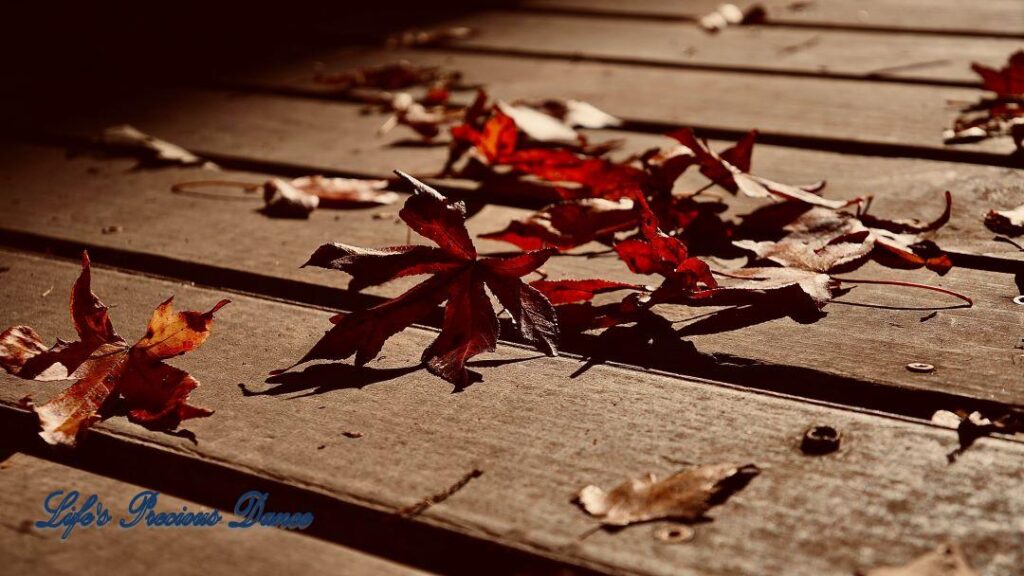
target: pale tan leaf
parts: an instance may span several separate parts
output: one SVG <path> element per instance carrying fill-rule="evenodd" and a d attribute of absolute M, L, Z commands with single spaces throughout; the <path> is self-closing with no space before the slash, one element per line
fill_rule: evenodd
<path fill-rule="evenodd" d="M 732 493 L 741 489 L 761 471 L 754 465 L 716 464 L 699 466 L 680 471 L 660 481 L 652 473 L 640 478 L 628 480 L 608 492 L 594 485 L 587 486 L 579 492 L 578 501 L 585 511 L 601 520 L 602 524 L 622 526 L 638 522 L 668 518 L 689 521 L 699 520 L 711 507 L 724 502 Z"/>

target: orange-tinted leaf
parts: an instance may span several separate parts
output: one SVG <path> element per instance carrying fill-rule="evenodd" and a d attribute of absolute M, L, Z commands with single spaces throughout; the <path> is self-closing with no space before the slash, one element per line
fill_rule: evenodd
<path fill-rule="evenodd" d="M 123 341 L 115 332 L 108 315 L 107 308 L 91 290 L 91 267 L 87 252 L 83 252 L 82 259 L 82 272 L 72 288 L 70 307 L 73 324 L 82 342 L 97 342 L 102 343 Z"/>
<path fill-rule="evenodd" d="M 88 256 L 83 253 L 83 269 L 72 290 L 71 307 L 72 321 L 83 340 L 71 343 L 60 341 L 50 349 L 45 348 L 39 336 L 30 328 L 23 326 L 12 327 L 0 334 L 0 367 L 19 377 L 38 380 L 75 379 L 75 383 L 45 403 L 34 407 L 39 417 L 42 437 L 51 444 L 73 445 L 79 433 L 101 417 L 101 409 L 110 402 L 123 401 L 132 420 L 153 427 L 173 428 L 183 419 L 210 415 L 210 411 L 187 405 L 187 398 L 199 383 L 183 371 L 163 364 L 161 360 L 195 349 L 208 338 L 213 314 L 229 302 L 224 299 L 207 312 L 173 312 L 170 299 L 159 306 L 153 314 L 146 335 L 131 347 L 115 333 L 106 312 L 106 308 L 91 291 L 91 277 Z"/>
<path fill-rule="evenodd" d="M 149 322 L 145 336 L 132 347 L 133 352 L 141 354 L 150 360 L 162 360 L 186 353 L 202 345 L 209 336 L 214 313 L 231 301 L 221 299 L 213 308 L 206 312 L 185 311 L 175 313 L 172 306 L 173 296 L 158 306 L 154 311 Z"/>
<path fill-rule="evenodd" d="M 156 426 L 174 428 L 181 420 L 212 415 L 212 411 L 187 404 L 190 393 L 199 386 L 199 382 L 186 372 L 162 363 L 153 363 L 142 358 L 137 359 L 133 356 L 125 369 L 117 388 L 129 407 L 128 415 L 132 420 L 152 427 Z"/>
<path fill-rule="evenodd" d="M 74 445 L 78 433 L 100 418 L 99 409 L 109 401 L 117 388 L 128 361 L 128 354 L 123 346 L 107 344 L 96 351 L 95 361 L 87 363 L 73 376 L 79 379 L 70 387 L 45 403 L 34 407 L 39 419 L 41 429 L 40 436 L 50 444 Z"/>

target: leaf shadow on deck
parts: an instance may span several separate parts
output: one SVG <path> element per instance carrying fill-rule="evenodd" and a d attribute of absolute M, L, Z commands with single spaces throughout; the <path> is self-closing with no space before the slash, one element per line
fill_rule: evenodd
<path fill-rule="evenodd" d="M 295 399 L 348 389 L 361 389 L 369 385 L 389 381 L 425 369 L 423 365 L 419 364 L 396 368 L 377 368 L 365 366 L 358 366 L 342 362 L 309 365 L 299 372 L 287 372 L 271 376 L 264 381 L 274 387 L 263 390 L 254 390 L 244 383 L 237 384 L 243 396 L 277 396 L 295 394 L 288 399 Z M 543 354 L 520 358 L 467 361 L 466 367 L 485 368 L 495 368 L 510 364 L 543 358 Z M 470 369 L 470 384 L 484 381 L 484 375 Z M 459 393 L 466 387 L 455 387 L 451 393 Z"/>
<path fill-rule="evenodd" d="M 770 300 L 762 303 L 732 306 L 680 321 L 672 321 L 652 311 L 648 311 L 633 325 L 612 327 L 595 336 L 581 338 L 575 345 L 584 350 L 585 363 L 570 376 L 578 377 L 595 365 L 616 361 L 680 373 L 712 373 L 724 367 L 724 359 L 701 351 L 684 337 L 735 331 L 787 317 L 800 324 L 811 324 L 826 316 L 825 312 L 809 307 L 792 308 L 772 305 Z M 674 326 L 681 322 L 689 322 L 680 329 Z"/>
<path fill-rule="evenodd" d="M 421 366 L 413 366 L 383 369 L 336 362 L 308 366 L 299 372 L 287 372 L 271 376 L 264 381 L 274 386 L 265 390 L 253 390 L 243 383 L 238 384 L 243 396 L 277 396 L 289 394 L 297 394 L 290 399 L 300 398 L 348 389 L 361 389 L 369 385 L 398 378 L 421 369 Z"/>

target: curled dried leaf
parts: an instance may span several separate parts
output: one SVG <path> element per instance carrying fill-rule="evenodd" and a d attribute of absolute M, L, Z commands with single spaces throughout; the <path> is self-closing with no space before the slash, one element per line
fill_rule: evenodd
<path fill-rule="evenodd" d="M 748 303 L 751 295 L 763 295 L 799 303 L 808 300 L 820 309 L 831 300 L 840 286 L 839 282 L 827 274 L 801 269 L 780 267 L 778 268 L 744 268 L 718 273 L 729 278 L 743 280 L 741 282 L 708 290 L 697 295 L 693 303 L 699 303 L 702 299 L 708 304 Z"/>
<path fill-rule="evenodd" d="M 689 522 L 699 520 L 712 507 L 725 502 L 732 494 L 746 486 L 748 482 L 761 472 L 756 465 L 715 464 L 698 466 L 678 472 L 660 481 L 652 474 L 639 478 L 628 480 L 608 492 L 592 484 L 585 487 L 578 493 L 578 502 L 585 511 L 606 525 L 623 526 L 639 522 L 662 519 L 674 519 Z"/>
<path fill-rule="evenodd" d="M 160 164 L 176 164 L 189 166 L 200 165 L 207 168 L 216 169 L 216 165 L 199 157 L 182 147 L 142 132 L 133 126 L 125 124 L 106 128 L 100 142 L 112 148 L 121 149 L 141 155 L 143 163 Z"/>
<path fill-rule="evenodd" d="M 710 33 L 716 33 L 732 25 L 745 25 L 758 24 L 764 22 L 767 16 L 767 12 L 763 5 L 757 3 L 749 6 L 745 9 L 741 9 L 733 4 L 721 4 L 713 11 L 700 18 L 699 23 L 704 30 Z"/>
<path fill-rule="evenodd" d="M 985 224 L 988 228 L 997 233 L 1009 236 L 1018 236 L 1024 233 L 1024 204 L 1015 208 L 1008 210 L 990 210 L 985 218 Z"/>
<path fill-rule="evenodd" d="M 330 178 L 317 175 L 296 178 L 290 181 L 276 178 L 268 181 L 262 185 L 265 204 L 264 211 L 267 215 L 284 218 L 306 218 L 310 213 L 318 208 L 330 208 L 341 209 L 385 205 L 396 202 L 400 197 L 397 193 L 385 190 L 389 183 L 385 180 L 370 180 L 339 178 Z"/>

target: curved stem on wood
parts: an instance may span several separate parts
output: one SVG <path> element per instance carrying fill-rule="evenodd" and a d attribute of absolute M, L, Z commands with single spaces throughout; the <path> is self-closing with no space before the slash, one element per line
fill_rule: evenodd
<path fill-rule="evenodd" d="M 936 292 L 955 297 L 966 302 L 969 306 L 973 306 L 973 300 L 969 297 L 954 291 L 934 286 L 912 282 L 895 280 L 883 280 L 833 277 L 833 279 L 843 282 L 862 284 L 870 284 L 887 285 L 917 288 Z"/>

